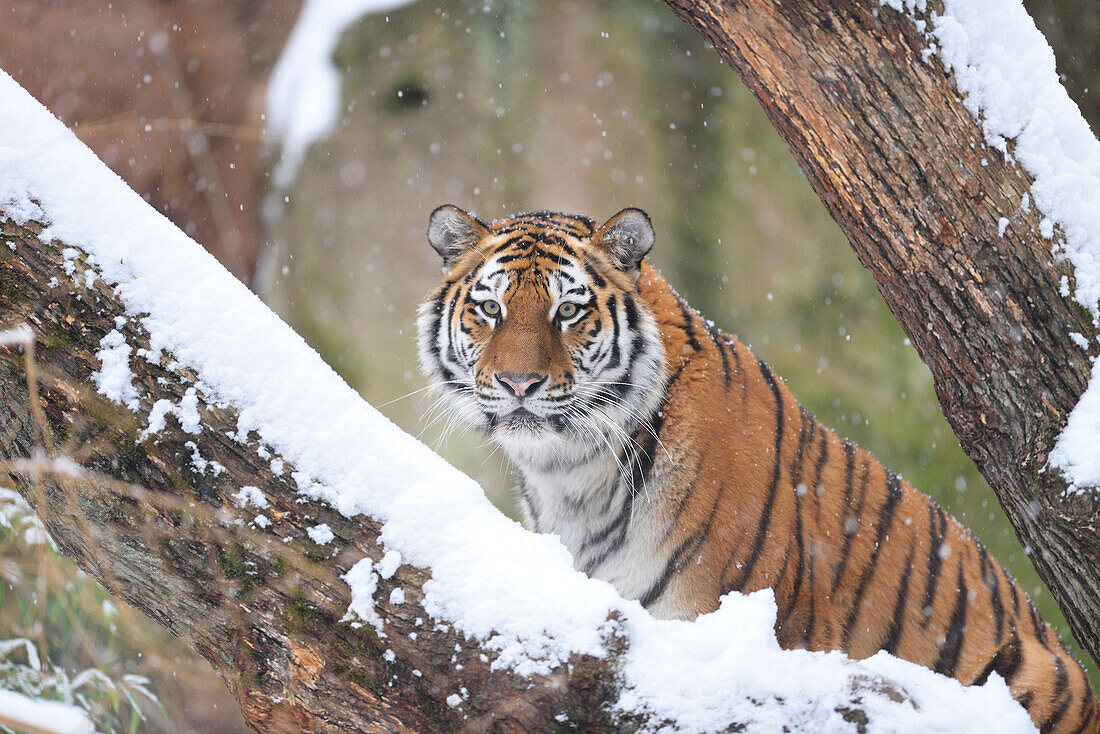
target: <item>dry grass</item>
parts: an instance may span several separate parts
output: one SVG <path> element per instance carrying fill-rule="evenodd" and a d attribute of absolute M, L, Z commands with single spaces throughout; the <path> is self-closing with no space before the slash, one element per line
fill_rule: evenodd
<path fill-rule="evenodd" d="M 37 697 L 67 702 L 86 710 L 101 732 L 159 732 L 183 734 L 248 731 L 224 683 L 204 660 L 144 615 L 113 595 L 60 554 L 32 509 L 11 486 L 0 486 L 0 687 Z M 35 458 L 0 460 L 0 475 L 50 476 L 73 493 L 94 484 L 97 488 L 132 494 L 139 491 L 143 500 L 169 504 L 175 498 L 159 496 L 94 473 L 74 471 L 76 464 L 66 458 L 65 447 L 55 447 L 38 399 L 38 371 L 29 330 L 20 340 L 11 331 L 0 333 L 0 346 L 16 343 L 24 349 L 28 392 L 41 446 Z M 14 426 L 0 433 L 0 444 L 8 445 Z"/>

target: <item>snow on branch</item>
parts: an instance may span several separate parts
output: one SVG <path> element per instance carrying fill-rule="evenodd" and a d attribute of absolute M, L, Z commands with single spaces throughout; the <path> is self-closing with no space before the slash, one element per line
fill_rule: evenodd
<path fill-rule="evenodd" d="M 1062 295 L 1073 299 L 1092 314 L 1095 324 L 1100 318 L 1100 142 L 1063 86 L 1056 69 L 1054 53 L 1020 0 L 943 0 L 943 12 L 930 12 L 925 0 L 880 0 L 880 4 L 908 14 L 929 42 L 929 49 L 952 75 L 967 108 L 981 124 L 988 144 L 1019 163 L 1033 179 L 1030 200 L 1024 200 L 1023 207 L 1035 206 L 1044 216 L 1040 232 L 1051 243 L 1055 255 L 1073 263 L 1075 283 L 1063 276 Z M 1100 490 L 1100 362 L 1094 356 L 1092 378 L 1049 457 L 1049 464 L 1063 472 L 1071 491 Z M 1074 341 L 1087 353 L 1096 354 L 1097 346 L 1078 333 Z M 999 229 L 1002 237 L 1009 222 L 1006 218 Z"/>
<path fill-rule="evenodd" d="M 882 653 L 858 663 L 836 653 L 782 651 L 774 638 L 775 606 L 770 592 L 725 597 L 719 610 L 692 623 L 656 620 L 638 605 L 577 571 L 557 538 L 528 533 L 491 506 L 478 486 L 366 404 L 307 344 L 200 247 L 138 197 L 7 75 L 0 74 L 0 218 L 9 247 L 0 248 L 0 276 L 25 278 L 14 291 L 33 294 L 25 305 L 0 301 L 0 325 L 33 308 L 32 326 L 67 323 L 88 343 L 70 348 L 72 359 L 87 357 L 85 384 L 55 389 L 52 418 L 98 400 L 111 402 L 124 429 L 86 409 L 97 428 L 87 436 L 111 435 L 129 484 L 159 482 L 185 495 L 166 510 L 131 493 L 87 490 L 84 524 L 111 524 L 120 515 L 134 536 L 108 558 L 94 555 L 100 532 L 65 524 L 71 496 L 45 521 L 61 547 L 197 647 L 225 676 L 249 719 L 273 731 L 301 728 L 302 707 L 286 708 L 331 677 L 331 721 L 353 721 L 347 700 L 374 701 L 380 708 L 366 717 L 392 715 L 409 726 L 509 715 L 544 723 L 584 725 L 581 714 L 604 716 L 626 728 L 710 731 L 741 724 L 745 731 L 850 731 L 858 723 L 874 731 L 1032 731 L 1031 723 L 996 674 L 982 687 L 970 687 Z M 218 605 L 204 608 L 197 565 L 177 566 L 179 544 L 142 537 L 142 523 L 169 519 L 198 559 L 207 547 L 225 568 L 226 540 L 209 528 L 226 525 L 244 550 L 235 590 L 207 589 Z M 304 599 L 280 575 L 278 548 L 315 559 L 318 580 Z M 160 593 L 181 616 L 166 613 L 134 587 L 145 566 L 156 567 Z M 392 713 L 403 695 L 413 690 L 442 704 L 427 714 L 422 704 L 405 719 Z M 357 678 L 355 671 L 390 664 L 390 677 Z M 109 475 L 112 463 L 89 454 L 80 463 Z M 60 484 L 90 481 L 70 470 L 50 479 Z M 53 494 L 28 490 L 42 513 Z M 39 333 L 57 354 L 67 353 L 51 333 Z M 515 700 L 525 700 L 538 714 L 517 714 Z M 187 614 L 211 629 L 189 631 Z M 272 662 L 269 647 L 285 651 L 286 660 Z M 186 536 L 196 523 L 208 526 L 204 535 Z M 249 665 L 263 666 L 264 676 L 247 676 Z M 308 681 L 290 690 L 294 675 Z"/>

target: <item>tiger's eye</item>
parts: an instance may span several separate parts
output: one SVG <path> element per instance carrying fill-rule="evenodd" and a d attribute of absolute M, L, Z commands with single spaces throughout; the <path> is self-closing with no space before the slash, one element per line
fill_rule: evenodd
<path fill-rule="evenodd" d="M 493 316 L 497 316 L 500 312 L 501 308 L 499 303 L 493 300 L 488 300 L 481 303 L 481 308 L 486 315 Z"/>
<path fill-rule="evenodd" d="M 558 309 L 558 314 L 563 318 L 571 318 L 579 311 L 575 303 L 567 302 L 560 305 Z"/>

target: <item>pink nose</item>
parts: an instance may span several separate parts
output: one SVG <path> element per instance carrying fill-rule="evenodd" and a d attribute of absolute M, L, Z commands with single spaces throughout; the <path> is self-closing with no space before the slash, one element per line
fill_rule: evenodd
<path fill-rule="evenodd" d="M 496 373 L 496 378 L 500 383 L 510 389 L 513 394 L 518 397 L 524 397 L 535 387 L 542 384 L 547 379 L 548 375 L 539 375 L 531 373 Z"/>

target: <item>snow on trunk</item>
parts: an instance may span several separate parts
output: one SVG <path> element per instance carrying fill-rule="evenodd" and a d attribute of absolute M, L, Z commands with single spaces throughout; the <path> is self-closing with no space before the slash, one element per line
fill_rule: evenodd
<path fill-rule="evenodd" d="M 274 453 L 299 469 L 294 476 L 302 495 L 328 503 L 346 516 L 366 514 L 380 521 L 387 553 L 380 564 L 357 566 L 346 575 L 353 601 L 349 622 L 381 624 L 372 607 L 378 577 L 390 578 L 399 563 L 430 568 L 423 607 L 439 622 L 451 625 L 497 654 L 492 666 L 524 675 L 549 672 L 575 652 L 605 656 L 604 640 L 613 628 L 627 638 L 618 708 L 687 731 L 710 731 L 735 721 L 748 722 L 748 731 L 772 732 L 787 724 L 815 731 L 852 731 L 854 726 L 837 710 L 851 701 L 854 680 L 886 678 L 903 686 L 910 698 L 899 701 L 871 686 L 860 694 L 873 731 L 1034 732 L 1030 719 L 995 674 L 984 687 L 970 687 L 882 653 L 858 663 L 837 652 L 781 651 L 774 635 L 776 609 L 771 591 L 726 596 L 719 610 L 694 622 L 655 620 L 637 602 L 622 600 L 611 586 L 575 571 L 569 554 L 556 537 L 529 533 L 494 509 L 476 484 L 366 404 L 306 343 L 197 244 L 148 205 L 7 75 L 0 73 L 0 216 L 46 224 L 42 239 L 56 239 L 82 251 L 104 281 L 113 285 L 128 314 L 150 333 L 151 353 L 167 350 L 200 381 L 180 405 L 157 406 L 146 420 L 154 432 L 167 411 L 193 417 L 197 402 L 232 406 L 239 414 L 237 433 L 242 438 L 254 432 Z M 103 369 L 119 377 L 100 386 L 117 399 L 126 400 L 124 364 L 115 364 L 128 347 L 113 342 L 104 346 L 112 362 Z M 241 497 L 256 505 L 260 499 L 247 493 Z M 84 278 L 65 285 L 80 289 Z"/>
<path fill-rule="evenodd" d="M 1004 153 L 1010 162 L 1014 157 L 1033 179 L 1031 200 L 1043 215 L 1042 235 L 1051 241 L 1055 255 L 1068 259 L 1074 266 L 1076 284 L 1072 296 L 1096 318 L 1100 320 L 1100 143 L 1059 80 L 1053 52 L 1020 0 L 944 0 L 942 14 L 932 13 L 927 21 L 919 17 L 927 13 L 926 0 L 880 0 L 880 4 L 908 14 L 930 42 L 930 56 L 936 54 L 953 76 L 967 108 L 981 124 L 988 144 Z M 1049 457 L 1049 465 L 1062 471 L 1071 491 L 1100 490 L 1100 361 L 1095 361 L 1091 380 Z M 1085 351 L 1095 348 L 1079 333 L 1074 340 Z M 1063 281 L 1063 297 L 1071 296 L 1069 282 Z"/>

